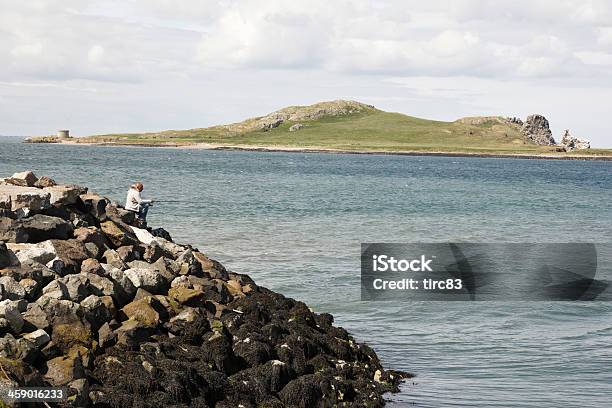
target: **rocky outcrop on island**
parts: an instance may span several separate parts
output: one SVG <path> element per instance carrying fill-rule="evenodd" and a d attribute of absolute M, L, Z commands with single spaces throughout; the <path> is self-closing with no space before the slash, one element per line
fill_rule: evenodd
<path fill-rule="evenodd" d="M 564 147 L 566 151 L 581 150 L 586 149 L 590 149 L 590 141 L 576 137 L 571 135 L 569 129 L 566 129 L 563 135 L 559 144 L 560 146 Z"/>
<path fill-rule="evenodd" d="M 334 101 L 322 102 L 306 106 L 290 106 L 271 113 L 265 116 L 256 118 L 248 119 L 242 122 L 214 128 L 223 129 L 231 133 L 242 133 L 260 130 L 267 131 L 275 128 L 284 123 L 288 123 L 304 122 L 316 120 L 326 117 L 335 117 L 375 111 L 376 107 L 355 101 L 339 100 Z M 293 131 L 298 130 L 301 126 L 297 128 L 293 127 Z"/>
<path fill-rule="evenodd" d="M 550 129 L 548 120 L 542 115 L 537 114 L 533 114 L 528 116 L 524 122 L 523 122 L 521 130 L 526 139 L 538 145 L 551 146 L 555 145 L 556 143 L 553 137 Z"/>
<path fill-rule="evenodd" d="M 0 386 L 68 386 L 70 398 L 60 406 L 129 407 L 322 407 L 383 406 L 383 393 L 396 391 L 406 373 L 384 370 L 375 352 L 333 324 L 332 315 L 314 313 L 304 304 L 257 285 L 248 275 L 232 272 L 194 247 L 175 243 L 165 230 L 138 228 L 132 213 L 81 186 L 56 184 L 50 177 L 37 178 L 32 172 L 25 172 L 0 180 Z"/>

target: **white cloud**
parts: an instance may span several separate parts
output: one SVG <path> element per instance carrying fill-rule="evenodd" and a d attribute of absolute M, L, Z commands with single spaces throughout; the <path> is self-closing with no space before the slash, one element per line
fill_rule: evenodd
<path fill-rule="evenodd" d="M 434 116 L 437 109 L 449 120 L 460 114 L 480 114 L 479 108 L 503 114 L 509 108 L 506 99 L 518 104 L 524 99 L 555 108 L 549 114 L 561 118 L 572 108 L 577 134 L 582 126 L 593 134 L 585 135 L 612 146 L 604 123 L 596 130 L 589 107 L 589 92 L 601 99 L 612 85 L 612 3 L 601 0 L 514 0 L 462 0 L 427 2 L 418 0 L 352 1 L 210 0 L 107 0 L 34 0 L 30 1 L 0 0 L 0 133 L 42 133 L 48 126 L 39 115 L 30 114 L 32 110 L 49 112 L 48 121 L 60 116 L 83 127 L 74 133 L 96 133 L 102 130 L 117 131 L 202 126 L 262 113 L 289 104 L 344 97 L 379 101 L 384 108 Z M 464 85 L 460 90 L 435 85 L 435 77 L 446 85 L 454 80 Z M 563 92 L 573 96 L 562 107 L 558 101 Z M 533 99 L 526 94 L 528 89 L 539 96 Z M 477 102 L 486 96 L 486 107 Z"/>

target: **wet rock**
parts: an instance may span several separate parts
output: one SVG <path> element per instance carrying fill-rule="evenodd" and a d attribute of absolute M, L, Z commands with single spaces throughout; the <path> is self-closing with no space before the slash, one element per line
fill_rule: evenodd
<path fill-rule="evenodd" d="M 314 375 L 305 375 L 289 382 L 279 393 L 279 396 L 283 403 L 289 406 L 299 408 L 307 408 L 317 406 L 323 394 L 319 383 Z"/>

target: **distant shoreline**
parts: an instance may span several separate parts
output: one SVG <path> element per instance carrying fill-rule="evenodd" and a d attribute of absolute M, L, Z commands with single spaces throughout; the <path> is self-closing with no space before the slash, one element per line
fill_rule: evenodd
<path fill-rule="evenodd" d="M 612 161 L 612 156 L 578 155 L 527 154 L 515 153 L 479 153 L 457 152 L 434 152 L 412 151 L 374 150 L 350 150 L 329 148 L 307 147 L 278 146 L 217 144 L 213 143 L 178 144 L 142 144 L 111 142 L 102 142 L 98 143 L 69 141 L 62 141 L 54 144 L 81 146 L 129 147 L 163 148 L 207 150 L 245 151 L 268 152 L 348 154 L 371 155 L 423 156 L 454 157 L 497 158 L 526 159 L 565 160 L 608 161 Z"/>

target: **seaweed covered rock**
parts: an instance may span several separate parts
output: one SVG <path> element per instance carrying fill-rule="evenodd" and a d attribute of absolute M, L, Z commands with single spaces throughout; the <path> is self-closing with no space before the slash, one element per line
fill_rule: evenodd
<path fill-rule="evenodd" d="M 43 215 L 38 202 L 31 208 L 5 206 L 0 253 L 0 359 L 12 385 L 27 386 L 43 385 L 68 387 L 69 397 L 63 406 L 126 407 L 169 406 L 184 407 L 317 407 L 384 406 L 383 393 L 397 391 L 399 383 L 410 374 L 384 369 L 374 351 L 366 345 L 356 342 L 344 329 L 334 326 L 332 315 L 313 313 L 305 304 L 259 286 L 249 276 L 229 271 L 221 264 L 191 246 L 174 243 L 166 230 L 136 228 L 133 215 L 107 199 L 77 186 L 63 186 L 25 172 L 11 188 L 11 194 L 18 197 L 20 188 L 41 190 L 49 201 Z"/>

